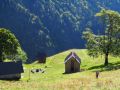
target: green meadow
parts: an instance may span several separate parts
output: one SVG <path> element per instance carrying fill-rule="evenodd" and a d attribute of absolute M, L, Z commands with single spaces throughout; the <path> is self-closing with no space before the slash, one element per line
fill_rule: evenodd
<path fill-rule="evenodd" d="M 120 90 L 120 58 L 109 57 L 109 65 L 106 67 L 104 67 L 104 56 L 99 56 L 99 58 L 88 57 L 87 52 L 85 49 L 74 49 L 63 52 L 59 53 L 55 55 L 48 57 L 47 60 L 46 64 L 40 64 L 36 62 L 35 62 L 31 64 L 24 64 L 24 73 L 22 74 L 22 78 L 18 81 L 0 81 L 0 90 Z M 72 51 L 73 51 L 77 53 L 77 54 L 81 59 L 81 66 L 80 66 L 82 71 L 77 73 L 68 74 L 64 74 L 65 67 L 64 66 L 64 61 L 65 57 Z M 46 71 L 43 73 L 31 73 L 30 70 L 33 69 L 38 69 L 36 68 L 40 68 Z M 100 75 L 98 79 L 96 79 L 95 74 L 96 71 L 100 71 Z"/>

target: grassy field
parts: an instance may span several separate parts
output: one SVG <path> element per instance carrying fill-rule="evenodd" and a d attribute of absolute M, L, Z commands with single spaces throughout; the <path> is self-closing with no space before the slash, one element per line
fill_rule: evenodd
<path fill-rule="evenodd" d="M 83 49 L 80 50 L 76 49 L 72 49 L 74 50 L 69 50 L 55 55 L 47 58 L 47 63 L 45 64 L 39 64 L 35 62 L 36 63 L 30 64 L 25 64 L 24 67 L 25 73 L 22 74 L 22 79 L 19 81 L 0 81 L 0 90 L 120 90 L 120 69 L 119 71 L 120 65 L 120 58 L 117 58 L 109 57 L 109 61 L 110 63 L 108 67 L 104 67 L 103 65 L 104 61 L 104 57 L 101 56 L 98 58 L 93 59 L 87 55 L 87 51 Z M 85 70 L 84 71 L 76 73 L 70 74 L 63 74 L 64 72 L 64 61 L 65 57 L 72 51 L 76 52 L 81 59 L 82 60 L 81 69 Z M 32 69 L 36 69 L 37 68 L 41 68 L 45 70 L 45 72 L 43 73 L 30 73 L 28 72 Z M 95 76 L 95 71 L 96 71 L 98 70 L 100 71 L 100 75 L 99 79 L 96 79 Z M 47 69 L 46 67 L 47 65 Z"/>

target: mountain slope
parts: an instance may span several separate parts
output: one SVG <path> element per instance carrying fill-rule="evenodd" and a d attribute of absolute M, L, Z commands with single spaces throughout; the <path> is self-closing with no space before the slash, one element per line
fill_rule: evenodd
<path fill-rule="evenodd" d="M 0 27 L 2 27 L 10 29 L 18 38 L 23 48 L 27 53 L 30 59 L 36 58 L 36 55 L 40 52 L 45 52 L 49 55 L 51 55 L 64 50 L 72 48 L 84 48 L 84 42 L 81 37 L 83 29 L 84 31 L 86 27 L 89 27 L 93 29 L 95 33 L 100 32 L 97 30 L 100 30 L 102 34 L 103 26 L 102 28 L 98 22 L 97 24 L 98 19 L 94 17 L 95 13 L 99 11 L 101 7 L 105 8 L 119 11 L 120 9 L 119 4 L 120 6 L 120 0 L 103 0 L 96 0 L 92 1 L 88 0 L 0 0 Z"/>

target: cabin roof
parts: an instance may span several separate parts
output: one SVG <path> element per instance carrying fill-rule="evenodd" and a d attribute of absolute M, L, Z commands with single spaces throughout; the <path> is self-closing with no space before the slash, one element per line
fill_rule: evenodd
<path fill-rule="evenodd" d="M 79 63 L 81 63 L 81 59 L 79 58 L 75 52 L 71 52 L 65 59 L 64 63 L 66 63 L 68 61 L 72 58 L 73 58 Z"/>
<path fill-rule="evenodd" d="M 0 75 L 4 75 L 15 74 L 19 74 L 24 72 L 22 64 L 22 61 L 18 61 L 16 62 L 0 62 Z"/>

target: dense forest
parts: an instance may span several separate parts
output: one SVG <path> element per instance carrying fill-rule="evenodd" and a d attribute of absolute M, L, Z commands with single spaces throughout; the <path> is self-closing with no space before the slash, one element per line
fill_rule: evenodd
<path fill-rule="evenodd" d="M 104 28 L 100 21 L 99 22 L 99 23 L 96 21 L 100 20 L 94 15 L 102 9 L 100 8 L 112 9 L 110 10 L 120 11 L 120 0 L 0 0 L 0 27 L 10 29 L 16 36 L 19 40 L 21 45 L 26 52 L 27 52 L 29 59 L 35 59 L 38 53 L 41 52 L 45 52 L 49 55 L 55 54 L 55 53 L 69 49 L 76 48 L 84 48 L 84 43 L 85 43 L 81 36 L 82 36 L 82 32 L 88 27 L 92 29 L 96 34 L 101 33 L 102 33 L 103 28 Z"/>

